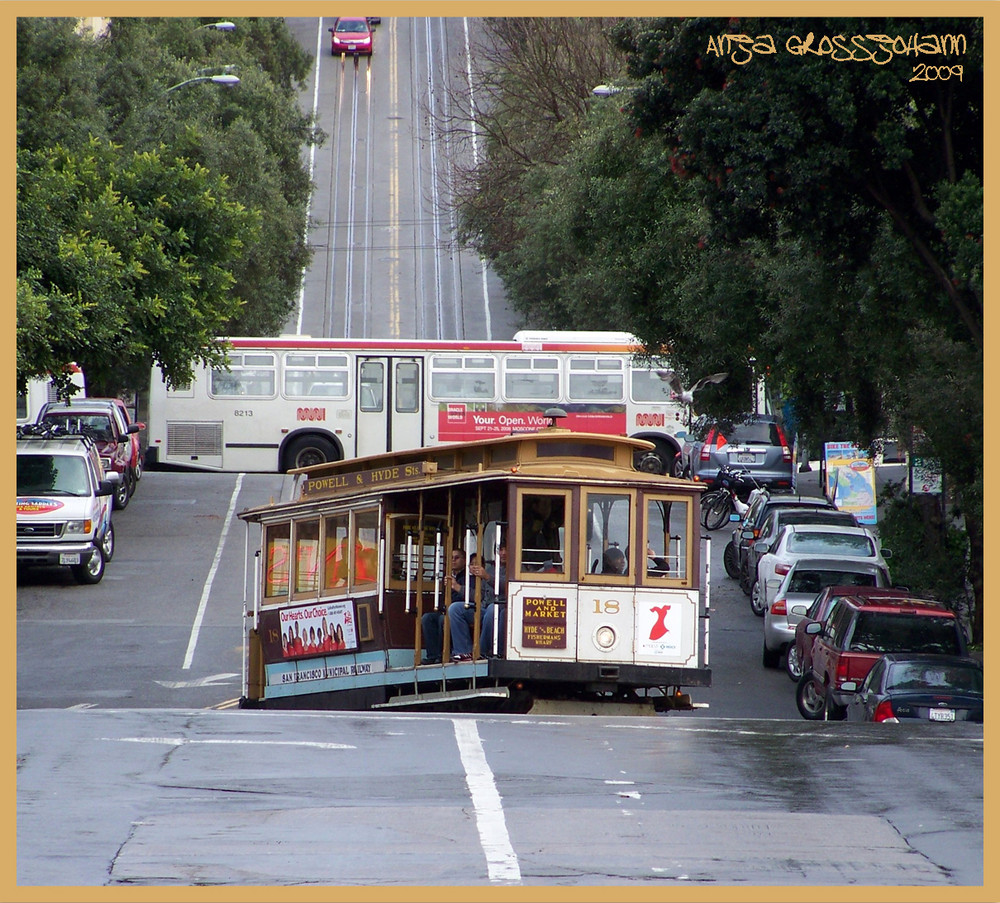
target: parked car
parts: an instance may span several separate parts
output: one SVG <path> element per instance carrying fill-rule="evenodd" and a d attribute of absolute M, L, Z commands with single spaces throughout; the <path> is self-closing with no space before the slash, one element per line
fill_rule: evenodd
<path fill-rule="evenodd" d="M 983 723 L 983 668 L 980 662 L 972 658 L 946 655 L 916 655 L 905 653 L 890 653 L 880 657 L 847 703 L 846 720 L 868 722 L 899 722 L 906 719 L 918 719 L 937 723 L 963 721 Z M 854 682 L 845 682 L 840 688 L 848 694 Z"/>
<path fill-rule="evenodd" d="M 344 54 L 359 55 L 371 55 L 373 51 L 373 33 L 371 21 L 364 17 L 341 17 L 336 19 L 334 25 L 328 29 L 331 34 L 331 54 L 336 55 Z"/>
<path fill-rule="evenodd" d="M 106 564 L 114 555 L 114 530 L 112 522 L 112 495 L 119 475 L 104 473 L 96 444 L 88 436 L 47 433 L 31 424 L 19 430 L 16 445 L 16 557 L 18 569 L 42 566 L 67 566 L 80 584 L 97 584 L 103 577 Z"/>
<path fill-rule="evenodd" d="M 794 562 L 778 588 L 774 599 L 764 614 L 764 635 L 762 661 L 764 667 L 778 668 L 783 654 L 797 660 L 794 644 L 797 626 L 806 615 L 808 608 L 824 588 L 829 586 L 885 588 L 889 586 L 889 573 L 877 564 L 865 561 L 832 557 L 828 558 L 803 558 Z"/>
<path fill-rule="evenodd" d="M 125 509 L 134 491 L 136 482 L 132 460 L 133 449 L 131 435 L 139 432 L 138 424 L 127 425 L 118 411 L 103 404 L 90 404 L 86 397 L 75 402 L 53 403 L 46 406 L 38 421 L 39 425 L 57 426 L 67 433 L 76 435 L 87 434 L 96 442 L 105 473 L 113 472 L 120 475 L 114 493 L 114 508 Z"/>
<path fill-rule="evenodd" d="M 750 595 L 752 584 L 747 566 L 748 551 L 751 545 L 756 542 L 767 516 L 773 511 L 780 508 L 799 508 L 811 510 L 822 509 L 836 511 L 835 504 L 824 498 L 780 495 L 772 496 L 768 494 L 755 499 L 740 521 L 736 524 L 732 534 L 740 586 L 745 595 Z"/>
<path fill-rule="evenodd" d="M 811 653 L 815 635 L 806 631 L 808 624 L 816 622 L 822 624 L 829 615 L 838 598 L 847 595 L 863 596 L 868 598 L 881 597 L 911 598 L 912 594 L 907 589 L 884 587 L 865 587 L 832 585 L 824 588 L 808 606 L 802 614 L 794 630 L 794 638 L 786 656 L 786 670 L 793 681 L 797 683 L 805 672 L 809 671 L 812 666 Z"/>
<path fill-rule="evenodd" d="M 853 514 L 826 507 L 796 506 L 774 507 L 765 518 L 759 530 L 759 535 L 748 540 L 743 565 L 747 574 L 745 581 L 752 589 L 753 583 L 757 576 L 757 566 L 760 558 L 773 548 L 782 527 L 788 524 L 821 524 L 856 527 L 860 525 Z M 752 606 L 755 614 L 762 617 L 765 611 Z"/>
<path fill-rule="evenodd" d="M 127 428 L 135 422 L 138 428 L 137 432 L 129 432 L 131 447 L 131 456 L 130 460 L 134 482 L 138 483 L 141 478 L 144 467 L 144 454 L 139 433 L 146 428 L 145 423 L 133 421 L 132 412 L 128 405 L 121 397 L 101 397 L 87 396 L 84 401 L 89 408 L 98 407 L 116 410 Z M 46 403 L 39 412 L 39 420 L 43 417 L 50 404 Z M 85 399 L 81 398 L 76 404 Z"/>
<path fill-rule="evenodd" d="M 792 491 L 794 484 L 791 445 L 778 418 L 771 415 L 757 415 L 749 414 L 735 421 L 719 420 L 713 422 L 700 442 L 689 444 L 687 465 L 691 479 L 698 482 L 713 482 L 721 466 L 728 465 L 748 470 L 758 483 L 774 491 Z"/>
<path fill-rule="evenodd" d="M 807 624 L 806 633 L 814 635 L 811 669 L 802 676 L 797 687 L 797 705 L 803 717 L 813 719 L 825 717 L 829 720 L 842 720 L 853 694 L 882 654 L 894 652 L 966 655 L 965 637 L 956 615 L 939 601 L 911 598 L 866 597 L 859 595 L 846 595 L 838 598 L 826 622 Z"/>
<path fill-rule="evenodd" d="M 756 576 L 751 589 L 751 609 L 763 612 L 771 604 L 782 580 L 796 560 L 803 557 L 832 556 L 876 563 L 888 573 L 887 559 L 892 552 L 881 550 L 875 536 L 868 528 L 817 524 L 788 524 L 782 528 L 768 551 L 758 559 Z"/>

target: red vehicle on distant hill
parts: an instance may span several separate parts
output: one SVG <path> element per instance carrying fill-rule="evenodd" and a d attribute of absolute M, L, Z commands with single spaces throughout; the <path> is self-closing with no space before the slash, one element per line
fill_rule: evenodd
<path fill-rule="evenodd" d="M 359 55 L 371 55 L 373 51 L 373 42 L 374 34 L 370 20 L 364 17 L 339 17 L 329 30 L 331 34 L 331 52 L 334 56 L 342 54 Z"/>

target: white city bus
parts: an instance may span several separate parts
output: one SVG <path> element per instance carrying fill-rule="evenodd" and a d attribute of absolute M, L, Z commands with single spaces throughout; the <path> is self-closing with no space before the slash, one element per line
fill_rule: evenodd
<path fill-rule="evenodd" d="M 292 337 L 229 338 L 228 369 L 199 368 L 188 387 L 168 389 L 157 367 L 152 372 L 148 416 L 148 466 L 171 465 L 213 471 L 280 472 L 325 462 L 532 431 L 549 424 L 555 412 L 561 427 L 577 431 L 649 439 L 656 447 L 636 463 L 649 472 L 670 473 L 685 425 L 685 405 L 671 398 L 670 385 L 657 374 L 666 361 L 645 356 L 636 338 L 624 333 L 520 333 L 511 341 L 429 341 Z"/>

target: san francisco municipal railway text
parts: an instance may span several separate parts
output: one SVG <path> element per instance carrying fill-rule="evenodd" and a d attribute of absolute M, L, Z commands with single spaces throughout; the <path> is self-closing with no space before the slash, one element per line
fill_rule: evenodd
<path fill-rule="evenodd" d="M 925 35 L 893 36 L 881 34 L 816 36 L 812 31 L 805 36 L 791 35 L 784 42 L 784 50 L 791 55 L 806 57 L 826 57 L 835 62 L 868 62 L 883 66 L 898 56 L 910 57 L 929 56 L 958 56 L 967 52 L 967 42 L 964 34 L 952 35 Z M 757 55 L 776 55 L 778 45 L 772 35 L 727 34 L 709 37 L 706 54 L 729 58 L 734 64 L 743 65 L 749 62 Z"/>

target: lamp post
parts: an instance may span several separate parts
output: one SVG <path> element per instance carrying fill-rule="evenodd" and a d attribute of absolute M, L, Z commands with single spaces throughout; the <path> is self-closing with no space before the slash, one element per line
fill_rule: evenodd
<path fill-rule="evenodd" d="M 625 89 L 619 86 L 602 84 L 592 88 L 592 94 L 599 97 L 606 97 L 615 94 L 620 93 Z"/>
<path fill-rule="evenodd" d="M 191 78 L 169 87 L 163 91 L 163 95 L 189 85 L 197 83 L 210 82 L 228 87 L 234 87 L 240 83 L 240 77 L 227 73 L 216 75 L 204 75 Z"/>
<path fill-rule="evenodd" d="M 210 23 L 199 26 L 194 30 L 209 29 L 225 32 L 229 32 L 234 31 L 236 27 L 235 23 L 228 21 L 219 21 L 221 22 Z"/>

